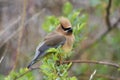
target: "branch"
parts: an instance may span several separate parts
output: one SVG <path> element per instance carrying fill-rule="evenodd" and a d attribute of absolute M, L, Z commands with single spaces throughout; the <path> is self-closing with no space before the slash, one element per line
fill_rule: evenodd
<path fill-rule="evenodd" d="M 0 65 L 2 61 L 3 61 L 4 57 L 3 55 L 0 60 Z"/>
<path fill-rule="evenodd" d="M 120 16 L 117 21 L 113 24 L 112 28 L 117 27 L 120 21 Z"/>
<path fill-rule="evenodd" d="M 22 77 L 31 71 L 38 69 L 41 69 L 37 67 L 36 68 L 32 68 L 22 74 L 17 77 L 16 77 L 12 80 L 16 80 Z"/>
<path fill-rule="evenodd" d="M 120 66 L 117 64 L 108 62 L 98 61 L 92 61 L 84 60 L 86 61 L 82 60 L 71 60 L 67 61 L 63 61 L 62 64 L 66 64 L 71 62 L 74 63 L 80 63 L 93 64 L 98 64 L 110 66 L 117 68 L 120 68 Z M 41 69 L 38 67 L 34 68 L 32 68 L 22 74 L 17 77 L 16 77 L 12 80 L 16 80 L 22 77 L 31 71 L 38 69 Z"/>
<path fill-rule="evenodd" d="M 118 64 L 107 62 L 99 61 L 95 61 L 83 60 L 70 60 L 66 61 L 63 61 L 62 64 L 66 64 L 71 62 L 74 63 L 85 63 L 92 64 L 90 63 L 94 64 L 98 64 L 110 66 L 117 68 L 120 68 L 120 66 Z"/>
<path fill-rule="evenodd" d="M 110 18 L 110 12 L 112 1 L 113 0 L 109 0 L 106 10 L 106 23 L 109 31 L 111 29 L 111 25 Z"/>
<path fill-rule="evenodd" d="M 23 9 L 21 20 L 20 28 L 21 28 L 20 32 L 17 34 L 19 34 L 18 37 L 18 43 L 17 41 L 18 45 L 17 47 L 16 58 L 15 63 L 13 67 L 13 71 L 16 67 L 18 62 L 18 58 L 20 53 L 21 42 L 23 34 L 24 25 L 26 17 L 26 10 L 28 1 L 26 0 L 24 0 Z"/>
<path fill-rule="evenodd" d="M 99 61 L 95 61 L 81 60 L 70 60 L 66 61 L 63 61 L 62 64 L 66 64 L 71 62 L 74 63 L 80 63 L 93 64 L 98 64 L 110 66 L 117 68 L 120 68 L 120 66 L 118 64 L 107 62 Z M 12 80 L 16 80 L 22 77 L 31 71 L 38 69 L 41 69 L 38 67 L 34 68 L 32 68 L 22 74 L 17 77 L 16 77 Z"/>
<path fill-rule="evenodd" d="M 102 74 L 97 73 L 96 75 L 95 73 L 95 77 L 100 78 L 101 78 L 101 77 L 106 79 L 109 80 L 120 80 L 120 78 L 118 77 L 111 76 Z M 80 74 L 83 76 L 87 77 L 92 74 L 89 72 L 88 72 L 86 73 Z M 77 75 L 75 76 L 79 78 L 80 76 L 81 75 Z"/>
<path fill-rule="evenodd" d="M 12 24 L 8 24 L 8 26 L 5 25 L 4 27 L 8 27 L 6 28 L 0 32 L 0 48 L 11 39 L 22 29 L 18 26 L 17 27 L 18 24 L 21 20 L 21 16 L 20 16 L 15 20 L 10 23 Z M 24 26 L 25 26 L 31 22 L 33 20 L 42 14 L 42 12 L 46 11 L 45 10 L 44 7 L 43 9 L 34 15 L 30 18 L 25 21 Z"/>
<path fill-rule="evenodd" d="M 92 80 L 94 75 L 96 74 L 96 70 L 94 70 L 94 71 L 91 75 L 89 80 Z"/>

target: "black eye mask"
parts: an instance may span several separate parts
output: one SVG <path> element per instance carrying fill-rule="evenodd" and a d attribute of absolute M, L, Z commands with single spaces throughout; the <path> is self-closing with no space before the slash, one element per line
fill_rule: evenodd
<path fill-rule="evenodd" d="M 72 27 L 68 28 L 64 28 L 61 24 L 61 26 L 64 31 L 72 29 L 70 28 Z"/>
<path fill-rule="evenodd" d="M 61 24 L 62 29 L 65 31 L 67 31 L 67 33 L 71 34 L 73 31 L 71 27 L 67 28 L 64 28 Z"/>

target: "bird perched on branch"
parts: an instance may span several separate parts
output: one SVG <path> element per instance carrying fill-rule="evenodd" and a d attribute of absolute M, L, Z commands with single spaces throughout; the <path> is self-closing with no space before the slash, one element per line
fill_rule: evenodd
<path fill-rule="evenodd" d="M 74 40 L 74 38 L 72 26 L 70 22 L 67 18 L 63 17 L 62 17 L 58 20 L 60 20 L 60 22 L 58 26 L 57 26 L 55 30 L 47 35 L 42 43 L 37 46 L 39 47 L 37 47 L 35 55 L 33 59 L 27 67 L 28 68 L 29 68 L 35 63 L 39 60 L 38 59 L 46 55 L 48 53 L 46 51 L 50 48 L 56 48 L 60 46 L 62 46 L 60 47 L 64 50 L 62 51 L 69 52 L 70 52 L 72 48 Z"/>

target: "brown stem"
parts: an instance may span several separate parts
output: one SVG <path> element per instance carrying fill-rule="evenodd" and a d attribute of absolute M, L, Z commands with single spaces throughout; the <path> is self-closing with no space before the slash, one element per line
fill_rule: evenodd
<path fill-rule="evenodd" d="M 83 60 L 71 60 L 67 61 L 64 61 L 61 63 L 66 64 L 71 62 L 74 63 L 86 63 L 91 64 L 89 63 L 95 64 L 99 64 L 111 66 L 116 68 L 120 68 L 120 66 L 118 64 L 107 62 L 99 61 L 95 61 Z"/>
<path fill-rule="evenodd" d="M 114 23 L 112 27 L 117 27 L 120 21 L 120 16 L 117 21 Z"/>
<path fill-rule="evenodd" d="M 113 0 L 109 0 L 106 10 L 106 23 L 109 31 L 111 29 L 111 25 L 110 18 L 110 12 L 112 1 Z"/>
<path fill-rule="evenodd" d="M 67 61 L 63 61 L 62 64 L 66 64 L 71 62 L 74 63 L 80 63 L 93 64 L 98 64 L 110 66 L 117 68 L 120 68 L 120 66 L 118 64 L 114 63 L 106 62 L 100 61 L 96 61 L 82 60 L 69 60 Z M 34 68 L 32 68 L 22 74 L 12 80 L 16 80 L 20 78 L 31 71 L 38 69 L 41 69 L 38 67 Z"/>
<path fill-rule="evenodd" d="M 31 71 L 38 69 L 41 69 L 37 67 L 36 68 L 32 68 L 22 74 L 17 77 L 16 77 L 12 80 L 16 80 L 20 78 Z"/>

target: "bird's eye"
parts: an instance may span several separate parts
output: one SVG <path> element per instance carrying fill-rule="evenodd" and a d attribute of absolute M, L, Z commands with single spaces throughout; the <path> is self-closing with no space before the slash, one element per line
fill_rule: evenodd
<path fill-rule="evenodd" d="M 71 28 L 72 27 L 67 28 L 64 28 L 62 24 L 61 26 L 64 31 L 70 30 Z"/>
<path fill-rule="evenodd" d="M 64 28 L 61 24 L 62 29 L 67 33 L 71 34 L 73 31 L 71 27 L 68 28 Z"/>

